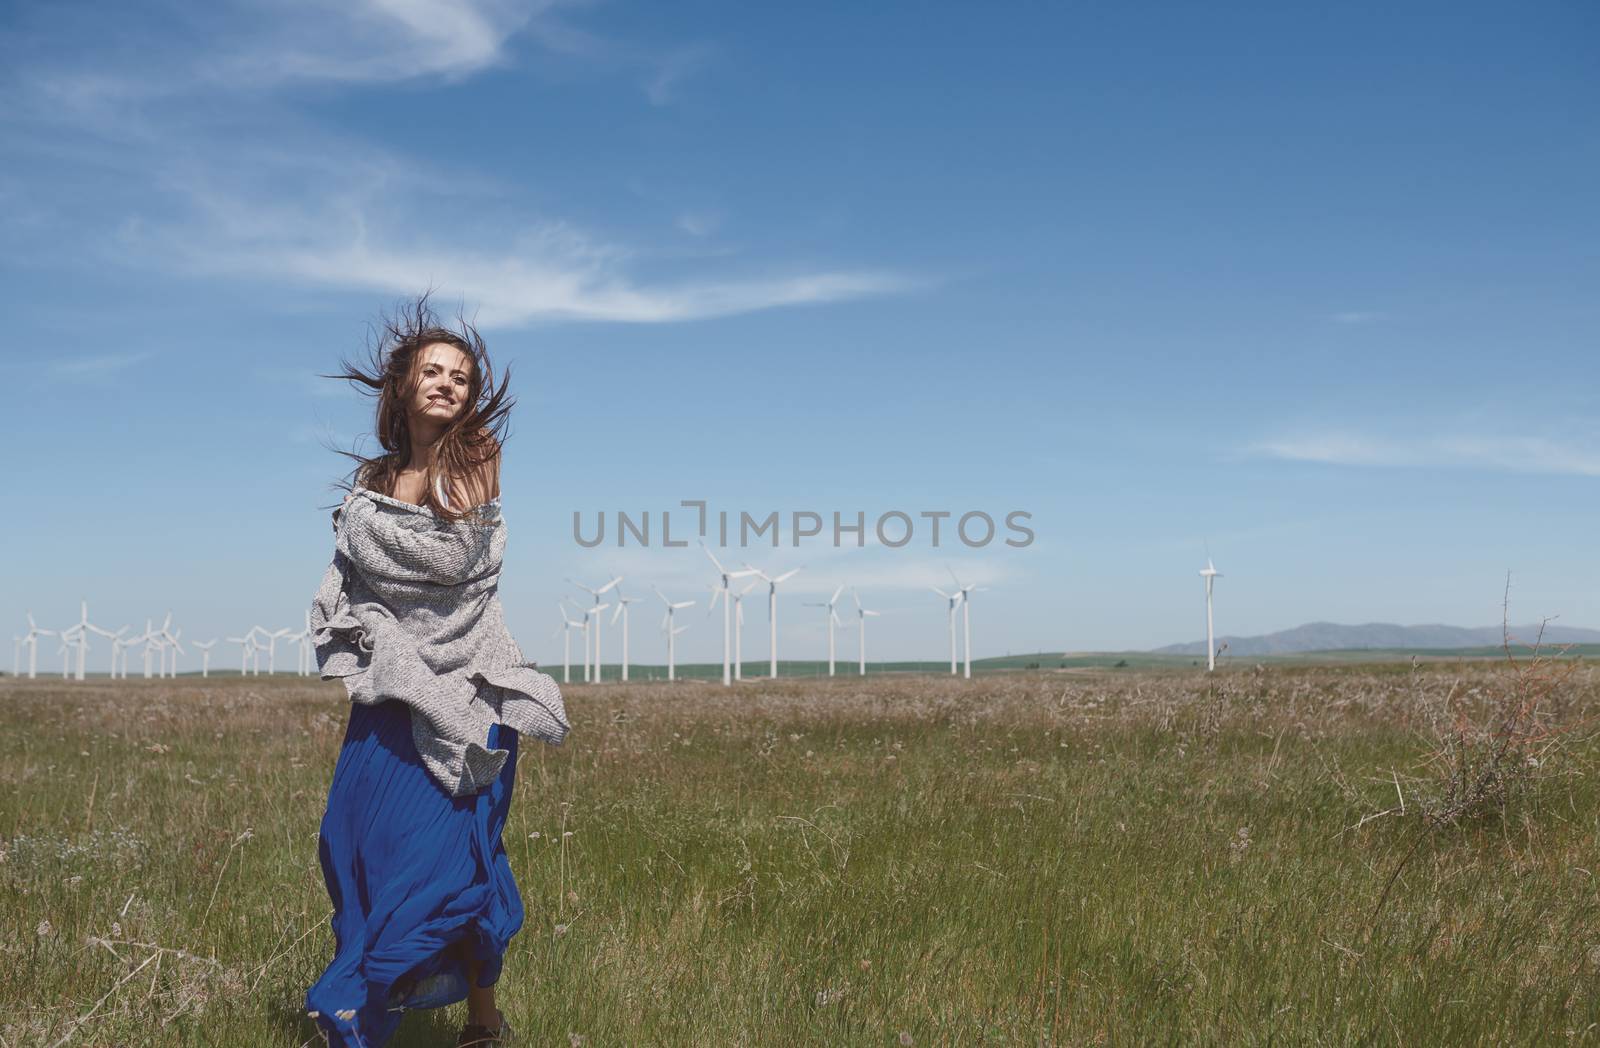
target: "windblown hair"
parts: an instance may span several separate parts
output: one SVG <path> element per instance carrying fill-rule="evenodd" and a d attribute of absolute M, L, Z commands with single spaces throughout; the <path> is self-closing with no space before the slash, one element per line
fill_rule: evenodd
<path fill-rule="evenodd" d="M 358 385 L 362 393 L 376 398 L 376 436 L 385 454 L 370 457 L 336 448 L 337 452 L 358 463 L 336 488 L 348 492 L 358 485 L 383 494 L 392 494 L 398 473 L 410 462 L 413 448 L 407 411 L 420 381 L 415 362 L 420 350 L 437 342 L 454 346 L 474 361 L 462 410 L 439 437 L 436 454 L 424 480 L 424 493 L 420 504 L 452 523 L 470 517 L 469 506 L 441 506 L 436 496 L 436 483 L 441 480 L 448 494 L 453 479 L 464 485 L 497 456 L 514 399 L 508 396 L 509 367 L 497 383 L 485 344 L 475 327 L 458 313 L 456 329 L 444 326 L 428 304 L 429 290 L 416 299 L 399 303 L 393 315 L 381 314 L 377 327 L 369 327 L 367 366 L 363 368 L 341 359 L 341 373 L 318 376 L 346 380 Z"/>

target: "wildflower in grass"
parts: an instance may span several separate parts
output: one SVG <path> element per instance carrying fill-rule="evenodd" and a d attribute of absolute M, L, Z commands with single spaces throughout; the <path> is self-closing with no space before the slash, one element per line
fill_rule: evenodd
<path fill-rule="evenodd" d="M 50 922 L 46 919 L 40 921 L 36 928 L 36 935 L 41 938 L 49 937 L 53 932 L 53 928 Z"/>
<path fill-rule="evenodd" d="M 907 1031 L 900 1031 L 898 1041 L 902 1048 L 910 1048 L 914 1044 L 914 1040 L 911 1034 Z"/>

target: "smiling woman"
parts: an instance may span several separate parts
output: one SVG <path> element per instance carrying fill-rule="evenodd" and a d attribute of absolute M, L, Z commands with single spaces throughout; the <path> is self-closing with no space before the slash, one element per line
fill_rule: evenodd
<path fill-rule="evenodd" d="M 377 397 L 376 432 L 386 454 L 359 460 L 348 497 L 334 513 L 336 554 L 313 603 L 312 623 L 321 678 L 343 680 L 352 700 L 350 719 L 330 787 L 319 838 L 319 862 L 334 909 L 335 957 L 306 995 L 307 1010 L 331 1045 L 377 1048 L 392 1036 L 404 1009 L 434 1008 L 466 999 L 469 1013 L 458 1044 L 500 1045 L 510 1033 L 493 994 L 508 944 L 523 924 L 523 908 L 501 838 L 511 799 L 519 736 L 560 743 L 568 728 L 556 682 L 527 662 L 506 629 L 496 593 L 505 532 L 498 505 L 499 435 L 513 402 L 494 378 L 483 339 L 463 318 L 457 331 L 441 325 L 422 296 L 383 322 L 369 369 L 344 364 L 340 375 Z"/>
<path fill-rule="evenodd" d="M 502 434 L 514 400 L 508 396 L 509 368 L 497 383 L 482 336 L 461 317 L 457 331 L 444 327 L 429 306 L 427 293 L 381 320 L 380 332 L 366 369 L 342 361 L 339 374 L 321 376 L 348 380 L 376 399 L 376 436 L 386 453 L 372 458 L 340 450 L 358 463 L 344 489 L 363 487 L 429 509 L 448 521 L 457 521 L 499 494 L 498 479 Z"/>

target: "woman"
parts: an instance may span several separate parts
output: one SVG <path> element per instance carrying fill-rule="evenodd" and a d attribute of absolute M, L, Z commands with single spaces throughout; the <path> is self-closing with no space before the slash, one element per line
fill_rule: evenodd
<path fill-rule="evenodd" d="M 362 383 L 377 400 L 377 436 L 386 454 L 357 460 L 354 485 L 334 515 L 336 551 L 311 608 L 321 678 L 343 680 L 353 704 L 318 837 L 322 871 L 334 908 L 335 958 L 307 994 L 307 1010 L 331 1045 L 376 1048 L 391 1037 L 403 1009 L 437 1007 L 466 999 L 468 1014 L 457 1045 L 495 1046 L 507 1043 L 510 1031 L 493 992 L 508 941 L 521 928 L 524 912 L 501 837 L 511 799 L 519 734 L 559 744 L 568 728 L 555 680 L 525 661 L 504 625 L 497 594 L 504 539 L 498 484 L 500 433 L 512 403 L 494 379 L 483 340 L 464 320 L 458 333 L 440 326 L 423 297 L 384 324 L 368 371 L 346 364 L 338 377 Z"/>

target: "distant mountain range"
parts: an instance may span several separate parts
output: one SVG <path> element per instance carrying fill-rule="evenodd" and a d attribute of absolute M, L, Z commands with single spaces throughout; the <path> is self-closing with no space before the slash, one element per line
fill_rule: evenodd
<path fill-rule="evenodd" d="M 1265 635 L 1246 637 L 1224 636 L 1218 638 L 1218 646 L 1227 641 L 1227 655 L 1250 656 L 1353 649 L 1443 649 L 1498 647 L 1502 642 L 1502 627 L 1467 628 L 1444 625 L 1423 625 L 1407 626 L 1385 623 L 1355 625 L 1317 622 Z M 1544 629 L 1544 643 L 1553 645 L 1600 643 L 1600 630 L 1550 625 Z M 1156 654 L 1205 655 L 1207 642 L 1200 640 L 1153 649 Z M 1514 643 L 1531 644 L 1539 632 L 1537 624 L 1510 627 Z"/>

